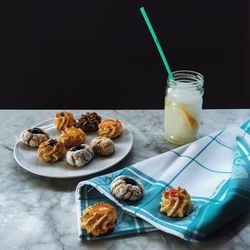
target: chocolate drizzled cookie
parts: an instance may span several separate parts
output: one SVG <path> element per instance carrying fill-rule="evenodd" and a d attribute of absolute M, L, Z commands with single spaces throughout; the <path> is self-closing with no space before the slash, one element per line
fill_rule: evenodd
<path fill-rule="evenodd" d="M 98 126 L 101 121 L 101 117 L 95 112 L 87 112 L 86 114 L 82 115 L 81 116 L 76 122 L 76 126 L 80 128 L 85 132 L 93 132 L 98 130 Z"/>

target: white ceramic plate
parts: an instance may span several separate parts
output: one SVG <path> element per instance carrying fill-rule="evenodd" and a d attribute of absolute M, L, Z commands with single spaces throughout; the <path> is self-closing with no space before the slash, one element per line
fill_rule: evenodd
<path fill-rule="evenodd" d="M 15 146 L 14 151 L 14 156 L 18 164 L 28 171 L 34 174 L 41 176 L 55 178 L 66 178 L 81 177 L 100 172 L 111 167 L 123 159 L 130 151 L 132 147 L 133 143 L 133 138 L 132 133 L 125 127 L 127 126 L 123 124 L 124 127 L 122 136 L 114 140 L 115 146 L 115 153 L 107 157 L 95 156 L 87 165 L 81 168 L 74 168 L 68 165 L 65 158 L 59 162 L 53 163 L 47 163 L 40 158 L 37 153 L 37 148 L 34 149 L 23 144 L 22 142 L 18 141 Z M 49 134 L 51 138 L 56 138 L 60 135 L 56 130 L 54 124 L 54 118 L 29 127 L 38 127 L 43 129 Z M 85 143 L 89 144 L 92 139 L 97 136 L 97 133 L 87 133 L 86 141 Z M 80 115 L 74 115 L 76 118 Z"/>

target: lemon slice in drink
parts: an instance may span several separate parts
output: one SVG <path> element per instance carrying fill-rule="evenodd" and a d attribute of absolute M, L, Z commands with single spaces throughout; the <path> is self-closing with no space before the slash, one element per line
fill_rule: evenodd
<path fill-rule="evenodd" d="M 198 125 L 198 123 L 194 117 L 188 112 L 184 106 L 179 105 L 175 103 L 172 103 L 165 106 L 165 137 L 174 143 L 179 144 L 185 143 L 192 140 L 195 136 L 197 131 Z"/>

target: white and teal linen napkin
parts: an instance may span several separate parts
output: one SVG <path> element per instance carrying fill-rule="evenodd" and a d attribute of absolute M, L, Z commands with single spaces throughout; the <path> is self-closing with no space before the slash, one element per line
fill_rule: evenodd
<path fill-rule="evenodd" d="M 79 223 L 79 237 L 83 240 L 94 240 L 148 231 L 152 231 L 158 229 L 189 241 L 196 240 L 200 240 L 245 210 L 250 207 L 250 119 L 240 127 L 235 127 L 223 130 L 204 137 L 192 143 L 167 152 L 109 174 L 93 178 L 79 183 L 76 189 L 76 196 L 78 216 L 78 224 L 84 208 L 98 201 L 107 202 L 115 206 L 118 212 L 117 225 L 114 231 L 102 237 L 90 237 L 81 229 Z M 170 218 L 160 212 L 160 208 L 161 194 L 166 187 L 170 188 L 177 186 L 185 188 L 190 194 L 194 207 L 193 211 L 189 216 L 180 219 L 176 218 Z M 142 199 L 133 203 L 128 203 L 115 199 L 110 192 L 110 185 L 113 179 L 120 175 L 125 175 L 138 180 L 144 185 L 145 191 Z"/>

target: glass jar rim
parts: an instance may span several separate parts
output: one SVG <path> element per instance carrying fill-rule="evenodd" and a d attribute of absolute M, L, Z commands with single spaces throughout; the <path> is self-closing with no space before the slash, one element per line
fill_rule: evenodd
<path fill-rule="evenodd" d="M 198 72 L 191 70 L 178 70 L 172 72 L 174 77 L 174 80 L 170 79 L 169 75 L 167 81 L 167 82 L 169 86 L 174 87 L 183 88 L 187 89 L 185 88 L 203 87 L 204 83 L 204 78 L 202 74 Z"/>

